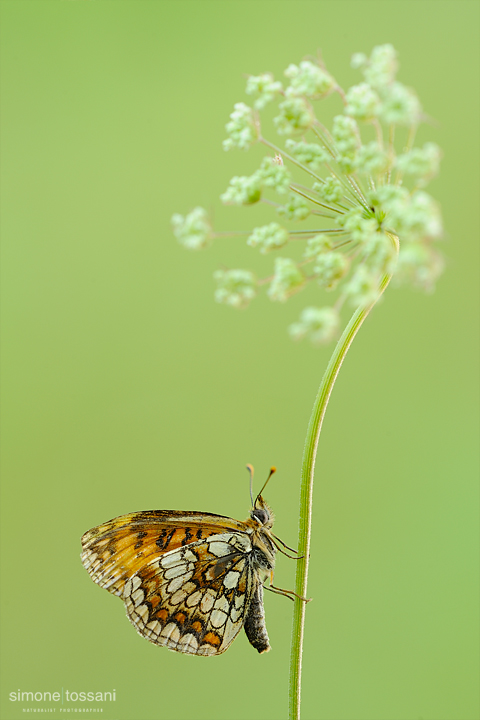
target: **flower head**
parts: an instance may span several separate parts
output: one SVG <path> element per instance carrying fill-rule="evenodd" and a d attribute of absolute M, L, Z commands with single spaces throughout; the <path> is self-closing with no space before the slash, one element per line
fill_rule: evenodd
<path fill-rule="evenodd" d="M 309 98 L 320 98 L 325 96 L 335 87 L 335 81 L 328 73 L 317 65 L 309 61 L 302 61 L 299 66 L 292 64 L 285 70 L 285 76 L 290 79 L 290 91 L 292 95 L 303 96 Z"/>
<path fill-rule="evenodd" d="M 221 196 L 222 202 L 226 204 L 239 205 L 250 205 L 259 201 L 261 197 L 262 187 L 261 177 L 257 174 L 247 177 L 240 177 L 236 176 L 231 179 L 229 187 Z"/>
<path fill-rule="evenodd" d="M 343 196 L 345 191 L 339 181 L 331 176 L 325 179 L 322 183 L 315 182 L 313 185 L 313 189 L 321 199 L 328 203 L 339 203 Z"/>
<path fill-rule="evenodd" d="M 289 65 L 285 73 L 290 83 L 286 89 L 269 73 L 248 77 L 246 92 L 252 98 L 253 108 L 237 102 L 228 122 L 225 149 L 236 147 L 246 149 L 258 141 L 275 154 L 264 158 L 260 167 L 248 176 L 234 176 L 221 198 L 226 205 L 248 206 L 253 205 L 270 206 L 283 223 L 267 222 L 245 233 L 247 245 L 266 255 L 276 253 L 273 272 L 258 282 L 251 270 L 219 270 L 215 275 L 217 282 L 216 301 L 243 308 L 264 285 L 268 296 L 273 302 L 284 302 L 311 283 L 317 292 L 337 293 L 334 308 L 308 306 L 289 330 L 293 338 L 309 337 L 314 343 L 330 341 L 338 333 L 340 308 L 350 305 L 365 309 L 374 304 L 392 276 L 396 285 L 407 284 L 431 292 L 445 265 L 436 244 L 442 237 L 442 220 L 437 202 L 423 189 L 438 171 L 442 152 L 433 141 L 418 147 L 413 146 L 417 127 L 424 117 L 416 92 L 397 80 L 398 58 L 390 43 L 374 47 L 370 55 L 355 53 L 351 64 L 363 74 L 359 82 L 344 92 L 324 66 L 309 60 Z M 198 207 L 185 217 L 176 214 L 172 219 L 175 237 L 186 247 L 198 249 L 208 246 L 215 236 L 204 209 Z M 278 102 L 278 112 L 273 122 L 279 135 L 287 137 L 284 152 L 262 136 L 259 114 L 268 103 Z M 344 112 L 334 117 L 331 129 L 325 127 L 320 105 L 323 98 L 337 91 L 344 102 Z M 280 255 L 288 243 L 290 258 Z M 276 202 L 270 198 L 272 190 L 278 195 Z M 397 125 L 406 128 L 396 133 Z"/>
<path fill-rule="evenodd" d="M 306 307 L 301 313 L 299 322 L 290 325 L 289 332 L 292 339 L 297 340 L 308 337 L 313 344 L 322 344 L 328 342 L 337 335 L 339 327 L 339 316 L 337 311 L 329 307 L 318 308 L 314 307 Z"/>
<path fill-rule="evenodd" d="M 344 276 L 348 268 L 348 264 L 344 254 L 332 251 L 319 255 L 316 259 L 313 267 L 313 271 L 320 285 L 324 286 L 328 290 L 334 289 L 339 282 Z"/>
<path fill-rule="evenodd" d="M 421 120 L 421 107 L 418 99 L 414 92 L 399 82 L 395 82 L 391 86 L 387 86 L 382 93 L 382 102 L 378 115 L 388 125 L 395 125 L 414 126 L 418 125 Z"/>
<path fill-rule="evenodd" d="M 380 107 L 380 98 L 374 89 L 367 83 L 362 83 L 356 86 L 352 86 L 347 92 L 346 96 L 347 104 L 345 110 L 348 115 L 358 120 L 365 121 L 369 121 L 373 119 L 378 115 Z"/>
<path fill-rule="evenodd" d="M 278 214 L 289 220 L 304 220 L 311 213 L 311 207 L 307 201 L 302 197 L 295 194 L 291 193 L 284 205 L 280 205 L 277 209 Z"/>
<path fill-rule="evenodd" d="M 239 269 L 231 270 L 219 270 L 214 273 L 214 277 L 217 282 L 217 289 L 215 292 L 215 301 L 226 304 L 236 308 L 244 308 L 255 297 L 257 282 L 254 275 L 250 271 Z"/>
<path fill-rule="evenodd" d="M 277 158 L 265 157 L 262 162 L 261 166 L 257 173 L 264 186 L 272 188 L 281 194 L 286 193 L 289 189 L 291 181 L 291 176 L 287 167 L 281 162 Z"/>
<path fill-rule="evenodd" d="M 395 166 L 401 173 L 412 176 L 415 179 L 417 187 L 424 187 L 429 181 L 433 177 L 438 174 L 441 157 L 441 149 L 434 143 L 427 143 L 421 148 L 414 148 L 408 152 L 397 156 Z"/>
<path fill-rule="evenodd" d="M 358 53 L 352 56 L 352 67 L 363 69 L 363 74 L 366 82 L 373 88 L 380 89 L 388 85 L 393 82 L 398 68 L 397 55 L 395 50 L 391 44 L 384 45 L 375 47 L 372 51 L 370 58 L 368 58 L 362 53 Z"/>
<path fill-rule="evenodd" d="M 369 175 L 374 175 L 385 172 L 388 166 L 388 157 L 386 153 L 376 141 L 374 141 L 364 145 L 359 149 L 354 162 L 354 166 L 357 171 Z"/>
<path fill-rule="evenodd" d="M 305 278 L 295 261 L 288 258 L 275 258 L 274 275 L 267 293 L 271 300 L 284 302 L 292 295 L 301 290 L 305 283 Z"/>
<path fill-rule="evenodd" d="M 174 214 L 171 220 L 174 234 L 178 241 L 185 247 L 192 250 L 198 250 L 206 248 L 211 242 L 212 238 L 212 231 L 208 220 L 207 211 L 200 207 L 198 207 L 193 210 L 185 217 L 179 214 Z"/>
<path fill-rule="evenodd" d="M 308 239 L 304 253 L 304 257 L 308 259 L 315 259 L 318 255 L 332 251 L 333 247 L 333 242 L 327 235 L 321 234 L 312 236 Z"/>
<path fill-rule="evenodd" d="M 230 120 L 226 125 L 226 129 L 228 137 L 223 143 L 224 150 L 229 150 L 235 147 L 243 149 L 247 149 L 258 140 L 258 131 L 252 109 L 243 103 L 236 103 L 233 111 L 230 116 Z"/>
<path fill-rule="evenodd" d="M 394 281 L 396 285 L 407 284 L 411 284 L 416 288 L 428 292 L 433 292 L 436 281 L 442 273 L 444 269 L 444 260 L 441 254 L 433 248 L 423 244 L 417 243 L 407 243 L 401 247 L 398 261 L 397 270 L 394 277 Z"/>
<path fill-rule="evenodd" d="M 365 266 L 361 265 L 357 269 L 345 288 L 345 293 L 353 307 L 366 307 L 375 302 L 379 295 L 379 280 L 378 275 Z"/>
<path fill-rule="evenodd" d="M 277 96 L 282 90 L 282 85 L 280 81 L 275 81 L 271 73 L 265 73 L 259 76 L 250 76 L 247 81 L 246 94 L 255 98 L 254 103 L 254 109 L 261 110 Z"/>
<path fill-rule="evenodd" d="M 311 107 L 307 101 L 302 97 L 298 97 L 291 92 L 286 94 L 286 98 L 279 106 L 280 114 L 274 118 L 274 123 L 279 133 L 287 135 L 299 132 L 305 132 L 312 126 L 315 118 Z"/>
<path fill-rule="evenodd" d="M 285 145 L 288 151 L 301 163 L 307 167 L 317 171 L 323 163 L 330 159 L 328 152 L 317 143 L 307 143 L 303 141 L 297 142 L 291 139 L 287 139 Z"/>
<path fill-rule="evenodd" d="M 247 244 L 252 247 L 259 247 L 262 254 L 265 254 L 273 250 L 277 250 L 287 244 L 289 239 L 289 232 L 284 228 L 278 224 L 273 222 L 265 226 L 255 228 L 253 232 L 247 240 Z"/>

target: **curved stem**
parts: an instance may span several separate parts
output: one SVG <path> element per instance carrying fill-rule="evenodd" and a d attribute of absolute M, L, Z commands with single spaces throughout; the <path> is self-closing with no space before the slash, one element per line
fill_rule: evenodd
<path fill-rule="evenodd" d="M 371 310 L 390 282 L 392 271 L 382 278 L 377 299 L 367 307 L 356 310 L 338 342 L 321 382 L 314 405 L 307 432 L 302 464 L 299 531 L 298 554 L 303 557 L 297 563 L 295 591 L 298 596 L 305 598 L 307 594 L 307 586 L 310 545 L 314 470 L 320 432 L 327 407 L 334 384 L 349 348 L 358 331 Z M 292 643 L 290 667 L 290 720 L 300 720 L 301 673 L 306 602 L 297 598 L 295 602 L 292 635 Z M 399 248 L 398 237 L 388 232 L 397 256 Z"/>

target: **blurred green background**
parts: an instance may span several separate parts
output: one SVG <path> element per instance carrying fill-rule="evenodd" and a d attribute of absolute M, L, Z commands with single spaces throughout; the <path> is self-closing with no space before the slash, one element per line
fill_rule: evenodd
<path fill-rule="evenodd" d="M 416 88 L 427 113 L 438 122 L 421 130 L 419 141 L 434 140 L 445 150 L 442 173 L 428 189 L 444 206 L 448 268 L 434 295 L 392 289 L 358 335 L 336 385 L 320 442 L 316 479 L 313 540 L 304 661 L 303 719 L 308 720 L 475 720 L 478 716 L 477 354 L 478 136 L 478 3 L 468 1 L 250 0 L 150 1 L 135 2 L 2 2 L 3 220 L 3 446 L 2 719 L 25 718 L 21 704 L 8 701 L 10 691 L 116 691 L 117 703 L 105 706 L 102 717 L 114 720 L 273 720 L 286 717 L 292 603 L 269 593 L 264 602 L 273 652 L 259 657 L 242 634 L 223 657 L 209 659 L 180 656 L 140 639 L 126 619 L 122 603 L 91 583 L 79 560 L 80 536 L 91 527 L 125 512 L 156 508 L 205 510 L 244 519 L 249 509 L 247 462 L 255 464 L 259 483 L 273 463 L 279 468 L 266 494 L 277 515 L 276 531 L 288 544 L 296 544 L 300 462 L 311 406 L 331 349 L 291 343 L 285 330 L 306 303 L 301 295 L 282 307 L 261 298 L 245 313 L 214 304 L 212 271 L 258 255 L 238 241 L 220 241 L 204 254 L 189 254 L 171 237 L 170 216 L 201 204 L 214 212 L 217 229 L 253 227 L 253 214 L 222 207 L 218 199 L 232 175 L 253 173 L 264 151 L 223 153 L 224 126 L 234 103 L 244 100 L 245 75 L 271 70 L 279 79 L 287 65 L 321 49 L 328 67 L 344 87 L 360 80 L 349 64 L 351 54 L 390 41 L 400 53 L 400 80 Z M 294 564 L 281 556 L 276 575 L 277 585 L 293 588 Z"/>

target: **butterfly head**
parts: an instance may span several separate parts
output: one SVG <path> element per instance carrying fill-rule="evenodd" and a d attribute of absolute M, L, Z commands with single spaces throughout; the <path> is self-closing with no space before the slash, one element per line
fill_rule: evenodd
<path fill-rule="evenodd" d="M 250 516 L 252 520 L 256 521 L 259 525 L 268 528 L 272 528 L 274 521 L 274 516 L 272 510 L 264 500 L 262 496 L 258 495 L 256 499 L 254 506 L 250 512 Z"/>

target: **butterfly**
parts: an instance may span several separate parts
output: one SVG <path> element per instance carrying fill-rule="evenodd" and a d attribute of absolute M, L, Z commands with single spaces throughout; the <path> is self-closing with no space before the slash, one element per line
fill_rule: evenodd
<path fill-rule="evenodd" d="M 270 651 L 270 644 L 265 623 L 263 592 L 266 580 L 271 580 L 268 589 L 293 599 L 294 592 L 283 590 L 272 585 L 277 550 L 290 557 L 280 546 L 292 550 L 273 534 L 274 514 L 261 495 L 274 470 L 272 466 L 268 478 L 254 502 L 251 490 L 252 508 L 248 519 L 244 522 L 206 512 L 153 510 L 123 515 L 87 531 L 82 538 L 81 561 L 95 583 L 123 599 L 128 617 L 140 634 L 153 643 L 181 653 L 204 656 L 219 655 L 226 651 L 243 627 L 250 643 L 260 653 Z M 253 478 L 253 467 L 248 465 L 251 489 Z"/>

